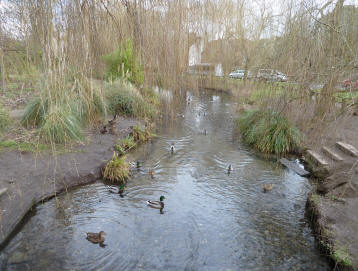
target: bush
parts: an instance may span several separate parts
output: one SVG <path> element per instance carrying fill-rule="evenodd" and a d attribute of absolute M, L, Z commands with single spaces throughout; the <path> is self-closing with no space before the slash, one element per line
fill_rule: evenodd
<path fill-rule="evenodd" d="M 127 79 L 132 83 L 138 86 L 143 83 L 143 68 L 138 62 L 137 58 L 134 52 L 133 44 L 131 40 L 128 40 L 123 46 L 119 46 L 114 52 L 103 57 L 105 61 L 108 68 L 107 79 L 113 80 L 118 78 Z"/>
<path fill-rule="evenodd" d="M 11 124 L 11 120 L 9 116 L 8 112 L 3 109 L 2 108 L 0 104 L 0 132 L 2 132 L 6 131 L 10 124 Z"/>
<path fill-rule="evenodd" d="M 239 119 L 238 124 L 245 142 L 253 146 L 260 151 L 266 153 L 274 153 L 279 155 L 297 151 L 301 144 L 301 135 L 298 129 L 288 122 L 289 121 L 279 113 L 269 110 L 264 111 L 254 110 L 245 112 Z"/>
<path fill-rule="evenodd" d="M 129 116 L 136 117 L 148 118 L 152 119 L 156 116 L 157 112 L 157 107 L 155 102 L 148 102 L 141 94 L 131 83 L 122 80 L 118 80 L 112 83 L 107 83 L 105 86 L 106 95 L 108 106 L 108 110 L 113 113 L 121 114 Z M 157 99 L 156 95 L 151 97 L 153 100 Z"/>
<path fill-rule="evenodd" d="M 125 181 L 129 178 L 130 174 L 130 169 L 129 165 L 125 160 L 125 156 L 119 157 L 118 154 L 114 153 L 112 158 L 105 167 L 103 173 L 103 175 L 104 179 L 109 180 L 113 182 L 125 183 Z"/>

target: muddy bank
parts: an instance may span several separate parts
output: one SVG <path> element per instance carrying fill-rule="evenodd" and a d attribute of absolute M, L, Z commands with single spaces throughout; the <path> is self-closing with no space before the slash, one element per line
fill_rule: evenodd
<path fill-rule="evenodd" d="M 139 122 L 135 119 L 119 118 L 116 127 L 117 132 L 116 135 L 106 134 L 102 134 L 98 131 L 89 132 L 89 144 L 77 147 L 71 152 L 60 154 L 55 157 L 49 154 L 20 153 L 19 151 L 4 151 L 0 152 L 0 188 L 7 188 L 7 192 L 0 197 L 0 245 L 4 243 L 13 231 L 33 205 L 68 189 L 72 187 L 92 182 L 100 178 L 101 172 L 101 167 L 112 157 L 115 143 L 118 139 L 126 137 L 131 131 L 130 127 L 135 125 Z"/>
<path fill-rule="evenodd" d="M 358 179 L 358 168 L 355 166 L 356 158 L 351 158 L 329 167 L 317 167 L 310 165 L 315 177 L 319 176 L 317 187 L 317 191 L 308 197 L 306 207 L 306 214 L 311 223 L 320 247 L 332 260 L 339 270 L 358 270 Z"/>

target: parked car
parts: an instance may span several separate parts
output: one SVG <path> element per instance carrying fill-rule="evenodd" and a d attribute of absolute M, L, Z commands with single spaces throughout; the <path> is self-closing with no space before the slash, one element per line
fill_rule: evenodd
<path fill-rule="evenodd" d="M 273 81 L 284 82 L 288 81 L 287 76 L 280 72 L 272 69 L 260 69 L 258 72 L 257 77 L 258 79 L 263 80 L 268 80 Z"/>
<path fill-rule="evenodd" d="M 229 74 L 230 78 L 243 79 L 245 74 L 245 70 L 238 69 L 240 70 L 236 70 L 232 72 Z M 247 71 L 247 78 L 251 78 L 252 76 L 251 77 L 251 72 L 249 71 Z"/>
<path fill-rule="evenodd" d="M 343 87 L 346 89 L 358 89 L 358 74 L 356 74 L 352 76 L 351 77 L 344 80 L 343 83 Z"/>

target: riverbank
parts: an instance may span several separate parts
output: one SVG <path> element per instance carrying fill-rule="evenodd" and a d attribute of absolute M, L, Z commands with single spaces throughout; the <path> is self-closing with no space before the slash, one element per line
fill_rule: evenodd
<path fill-rule="evenodd" d="M 131 131 L 131 126 L 135 126 L 138 122 L 136 119 L 130 118 L 118 117 L 115 134 L 101 134 L 99 129 L 88 131 L 87 136 L 89 143 L 85 145 L 78 145 L 74 147 L 68 152 L 54 156 L 48 152 L 35 153 L 24 151 L 7 150 L 0 152 L 0 187 L 8 189 L 0 198 L 0 245 L 4 244 L 16 227 L 22 220 L 29 210 L 36 204 L 54 196 L 73 187 L 93 182 L 101 177 L 101 169 L 107 161 L 111 159 L 114 150 L 114 146 L 117 142 L 119 138 L 125 138 Z"/>

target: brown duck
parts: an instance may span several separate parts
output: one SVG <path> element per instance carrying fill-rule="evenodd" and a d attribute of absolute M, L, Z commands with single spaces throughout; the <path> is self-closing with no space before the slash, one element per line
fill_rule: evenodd
<path fill-rule="evenodd" d="M 265 193 L 272 190 L 273 188 L 273 184 L 264 184 L 263 189 Z"/>
<path fill-rule="evenodd" d="M 98 244 L 103 244 L 104 240 L 105 242 L 105 237 L 103 237 L 107 234 L 103 231 L 98 232 L 100 233 L 96 233 L 86 232 L 86 239 L 91 242 L 95 244 L 100 243 Z"/>

